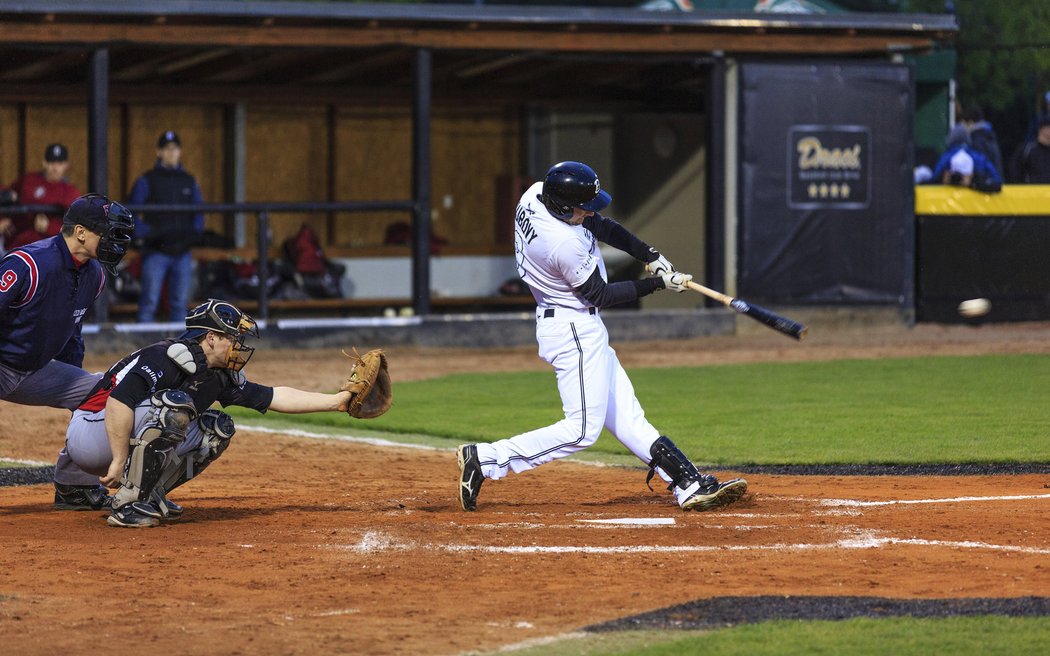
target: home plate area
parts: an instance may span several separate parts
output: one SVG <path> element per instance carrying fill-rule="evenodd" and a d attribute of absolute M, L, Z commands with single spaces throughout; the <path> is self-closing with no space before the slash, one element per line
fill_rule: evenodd
<path fill-rule="evenodd" d="M 192 642 L 195 654 L 266 653 L 448 654 L 484 651 L 587 629 L 702 627 L 768 618 L 978 612 L 1046 614 L 1050 575 L 1050 477 L 1045 473 L 950 476 L 793 475 L 745 472 L 751 492 L 733 506 L 707 513 L 681 512 L 665 489 L 647 490 L 644 468 L 597 467 L 566 461 L 483 485 L 476 513 L 462 512 L 456 497 L 457 469 L 454 451 L 412 449 L 257 433 L 172 497 L 187 508 L 182 520 L 153 529 L 129 531 L 106 526 L 103 513 L 53 512 L 51 484 L 5 487 L 0 498 L 0 537 L 10 548 L 1 552 L 0 630 L 16 621 L 18 630 L 4 631 L 10 654 L 75 653 L 85 644 L 131 641 L 150 644 L 153 651 L 180 653 Z M 127 623 L 123 604 L 99 603 L 100 593 L 132 600 L 150 623 Z M 740 597 L 748 597 L 746 618 L 726 611 Z M 714 471 L 721 478 L 741 473 Z"/>
<path fill-rule="evenodd" d="M 990 540 L 974 539 L 979 525 L 1003 521 L 1019 503 L 1050 507 L 1050 493 L 879 500 L 749 494 L 735 506 L 710 513 L 682 513 L 670 505 L 658 510 L 668 516 L 618 516 L 608 513 L 580 511 L 550 514 L 538 511 L 522 512 L 499 510 L 464 515 L 448 523 L 449 531 L 460 535 L 460 540 L 439 542 L 382 530 L 365 531 L 355 543 L 329 546 L 355 553 L 368 554 L 389 551 L 426 551 L 452 553 L 524 554 L 656 554 L 774 552 L 778 554 L 872 550 L 898 546 L 922 547 L 981 552 L 1050 555 L 1050 541 L 1033 534 L 1030 542 L 1016 543 L 1002 539 L 1008 532 L 1003 525 L 991 533 Z M 1020 513 L 1021 522 L 1030 522 L 1034 517 Z M 1019 528 L 1022 535 L 1029 534 L 1028 528 Z"/>

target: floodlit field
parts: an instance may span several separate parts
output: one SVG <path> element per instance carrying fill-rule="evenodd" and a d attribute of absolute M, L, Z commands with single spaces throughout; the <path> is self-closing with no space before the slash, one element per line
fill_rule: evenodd
<path fill-rule="evenodd" d="M 77 653 L 87 644 L 132 642 L 175 653 L 493 653 L 509 647 L 527 654 L 786 653 L 941 653 L 963 646 L 976 653 L 1034 653 L 1050 641 L 1050 522 L 1050 418 L 1043 397 L 1050 374 L 1050 326 L 926 329 L 818 340 L 811 344 L 720 338 L 617 347 L 651 421 L 718 476 L 747 476 L 752 492 L 737 505 L 714 513 L 681 513 L 664 490 L 645 488 L 645 469 L 608 435 L 576 462 L 560 462 L 483 486 L 477 513 L 463 513 L 455 500 L 455 446 L 461 440 L 494 439 L 555 421 L 560 415 L 552 374 L 529 348 L 488 352 L 390 349 L 396 404 L 382 419 L 366 423 L 335 415 L 302 417 L 237 413 L 240 431 L 223 459 L 171 496 L 188 508 L 182 521 L 142 532 L 109 528 L 100 514 L 50 511 L 51 487 L 47 483 L 0 489 L 0 629 L 12 653 Z M 60 445 L 65 413 L 0 404 L 0 458 L 49 462 Z M 264 343 L 246 372 L 260 382 L 329 390 L 338 384 L 341 362 L 329 352 L 266 350 Z M 150 622 L 130 622 L 119 600 L 131 600 Z M 885 466 L 904 463 L 913 468 L 889 475 Z"/>

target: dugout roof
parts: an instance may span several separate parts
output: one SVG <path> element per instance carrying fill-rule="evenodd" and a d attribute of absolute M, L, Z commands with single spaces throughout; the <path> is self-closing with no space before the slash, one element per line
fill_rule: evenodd
<path fill-rule="evenodd" d="M 111 98 L 119 102 L 172 96 L 191 101 L 337 102 L 343 100 L 410 98 L 412 53 L 422 47 L 434 52 L 433 102 L 593 102 L 695 107 L 704 90 L 703 62 L 713 56 L 863 57 L 922 52 L 951 39 L 958 29 L 954 16 L 905 14 L 792 14 L 709 12 L 680 13 L 564 7 L 188 0 L 159 2 L 127 2 L 123 0 L 0 0 L 0 101 L 71 100 L 84 98 L 91 51 L 108 49 Z"/>

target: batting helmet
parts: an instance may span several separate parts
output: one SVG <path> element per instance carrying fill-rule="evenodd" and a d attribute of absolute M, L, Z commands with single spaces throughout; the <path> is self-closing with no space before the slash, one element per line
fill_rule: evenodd
<path fill-rule="evenodd" d="M 557 164 L 550 168 L 546 174 L 543 185 L 541 199 L 548 210 L 558 218 L 563 219 L 571 217 L 573 208 L 578 207 L 588 211 L 597 212 L 608 206 L 611 201 L 611 196 L 601 189 L 597 174 L 588 166 L 580 162 L 566 161 Z"/>
<path fill-rule="evenodd" d="M 232 338 L 233 344 L 227 358 L 227 368 L 238 371 L 247 363 L 255 348 L 244 346 L 245 336 L 259 337 L 257 325 L 254 319 L 230 303 L 216 299 L 210 299 L 191 310 L 186 317 L 186 330 L 178 338 L 197 340 L 209 332 L 222 333 Z"/>
<path fill-rule="evenodd" d="M 111 271 L 122 259 L 126 254 L 130 245 L 134 227 L 133 214 L 122 205 L 112 201 L 103 195 L 92 193 L 80 197 L 72 203 L 63 218 L 63 227 L 83 226 L 101 237 L 97 250 L 97 259 Z"/>

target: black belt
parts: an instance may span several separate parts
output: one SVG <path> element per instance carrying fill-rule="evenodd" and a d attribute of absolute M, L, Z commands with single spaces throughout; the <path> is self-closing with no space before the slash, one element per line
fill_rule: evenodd
<path fill-rule="evenodd" d="M 555 308 L 548 308 L 544 310 L 543 315 L 544 318 L 553 318 L 555 315 Z M 593 307 L 589 307 L 586 312 L 591 315 L 595 315 L 597 312 L 597 308 Z"/>

